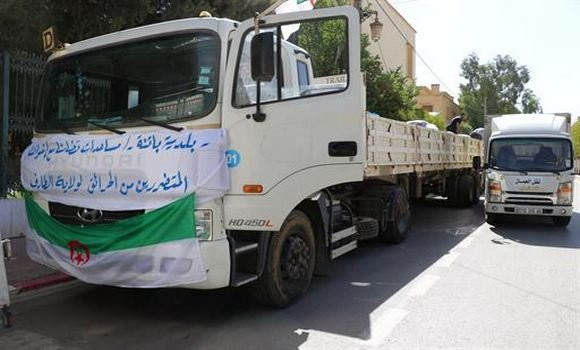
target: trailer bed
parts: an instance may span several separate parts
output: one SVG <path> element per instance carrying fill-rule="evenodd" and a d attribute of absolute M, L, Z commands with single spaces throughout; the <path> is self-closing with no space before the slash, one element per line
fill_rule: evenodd
<path fill-rule="evenodd" d="M 364 177 L 368 178 L 402 174 L 419 173 L 457 169 L 472 168 L 473 157 L 483 155 L 483 143 L 466 135 L 457 135 L 449 132 L 420 127 L 389 119 L 367 115 L 366 120 L 367 155 Z"/>

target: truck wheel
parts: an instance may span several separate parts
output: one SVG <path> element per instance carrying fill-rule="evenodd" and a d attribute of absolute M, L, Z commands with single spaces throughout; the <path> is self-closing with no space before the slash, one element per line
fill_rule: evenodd
<path fill-rule="evenodd" d="M 501 218 L 500 214 L 488 213 L 486 215 L 486 221 L 489 225 L 496 226 L 501 222 Z"/>
<path fill-rule="evenodd" d="M 410 226 L 410 209 L 406 194 L 402 189 L 398 188 L 393 191 L 391 199 L 392 213 L 392 220 L 387 223 L 386 230 L 380 233 L 379 237 L 382 241 L 390 243 L 400 243 L 405 240 Z"/>
<path fill-rule="evenodd" d="M 470 175 L 462 175 L 459 179 L 457 189 L 458 190 L 456 195 L 457 199 L 456 203 L 458 207 L 465 208 L 470 206 L 474 203 L 475 189 L 475 183 L 474 178 Z"/>
<path fill-rule="evenodd" d="M 478 178 L 474 177 L 474 184 L 473 189 L 474 193 L 471 204 L 473 205 L 478 204 L 480 200 L 480 196 L 482 195 L 482 186 L 481 182 Z"/>
<path fill-rule="evenodd" d="M 294 210 L 284 222 L 280 231 L 273 234 L 268 251 L 266 266 L 262 275 L 254 286 L 252 291 L 254 296 L 258 301 L 268 305 L 279 307 L 286 307 L 301 297 L 309 287 L 315 266 L 315 241 L 313 228 L 307 216 L 299 210 Z"/>
<path fill-rule="evenodd" d="M 459 197 L 458 199 L 458 194 L 459 178 L 454 176 L 452 176 L 447 178 L 446 183 L 445 194 L 447 198 L 447 202 L 450 207 L 455 207 L 458 205 Z"/>
<path fill-rule="evenodd" d="M 554 225 L 560 227 L 565 227 L 570 223 L 571 219 L 571 217 L 569 216 L 555 216 L 551 218 Z"/>

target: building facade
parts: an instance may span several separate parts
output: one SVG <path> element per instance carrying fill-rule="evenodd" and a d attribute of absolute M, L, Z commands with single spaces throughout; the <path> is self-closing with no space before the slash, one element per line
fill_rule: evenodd
<path fill-rule="evenodd" d="M 417 97 L 417 106 L 428 112 L 435 112 L 441 115 L 448 121 L 455 116 L 459 115 L 461 111 L 460 107 L 454 102 L 454 98 L 446 92 L 440 90 L 440 84 L 432 84 L 430 88 L 423 86 L 418 87 L 420 91 Z"/>
<path fill-rule="evenodd" d="M 370 25 L 375 19 L 374 15 L 370 16 L 361 26 L 362 32 L 368 35 L 371 44 L 368 48 L 372 55 L 379 55 L 386 69 L 395 69 L 400 68 L 402 72 L 411 79 L 415 79 L 415 39 L 416 31 L 406 19 L 386 0 L 361 0 L 361 7 L 364 9 L 368 7 L 370 11 L 377 11 L 379 21 L 384 25 L 380 40 L 374 42 L 371 37 Z"/>

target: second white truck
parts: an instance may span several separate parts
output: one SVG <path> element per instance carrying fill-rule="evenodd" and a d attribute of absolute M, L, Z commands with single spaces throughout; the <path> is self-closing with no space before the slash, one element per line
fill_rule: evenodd
<path fill-rule="evenodd" d="M 488 116 L 486 120 L 486 194 L 485 209 L 488 223 L 496 225 L 507 216 L 539 216 L 550 217 L 555 226 L 566 226 L 570 223 L 573 212 L 574 160 L 573 146 L 570 136 L 570 115 L 544 114 L 517 114 L 509 115 Z"/>

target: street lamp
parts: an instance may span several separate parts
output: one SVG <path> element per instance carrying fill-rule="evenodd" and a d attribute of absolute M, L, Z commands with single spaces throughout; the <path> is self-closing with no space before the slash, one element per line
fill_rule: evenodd
<path fill-rule="evenodd" d="M 382 31 L 383 27 L 383 23 L 379 22 L 378 15 L 375 14 L 375 21 L 370 24 L 371 34 L 371 39 L 376 42 L 381 38 Z"/>

